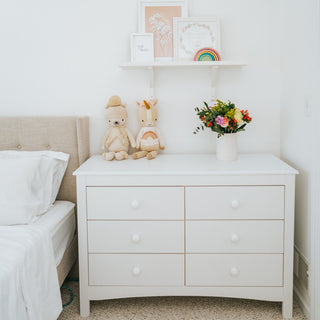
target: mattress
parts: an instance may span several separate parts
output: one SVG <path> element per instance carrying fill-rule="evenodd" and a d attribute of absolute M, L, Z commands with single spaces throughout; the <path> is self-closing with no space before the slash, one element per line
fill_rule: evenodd
<path fill-rule="evenodd" d="M 46 228 L 51 235 L 54 251 L 56 266 L 60 264 L 65 251 L 71 243 L 76 231 L 76 224 L 75 207 L 74 203 L 67 201 L 56 201 L 50 210 L 49 210 L 34 223 L 34 225 L 40 225 Z"/>

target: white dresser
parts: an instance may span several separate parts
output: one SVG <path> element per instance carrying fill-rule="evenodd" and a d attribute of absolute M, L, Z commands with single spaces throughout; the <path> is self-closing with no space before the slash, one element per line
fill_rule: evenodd
<path fill-rule="evenodd" d="M 107 162 L 99 155 L 92 157 L 74 173 L 77 177 L 79 247 L 80 280 L 80 312 L 82 316 L 89 316 L 90 300 L 151 296 L 212 296 L 256 299 L 283 302 L 283 317 L 289 320 L 292 316 L 294 204 L 295 170 L 274 156 L 267 154 L 240 155 L 238 162 L 218 162 L 213 155 L 161 155 L 152 161 L 145 159 Z"/>

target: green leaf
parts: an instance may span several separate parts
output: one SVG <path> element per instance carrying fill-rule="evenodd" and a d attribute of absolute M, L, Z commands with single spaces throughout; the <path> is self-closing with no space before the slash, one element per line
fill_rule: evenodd
<path fill-rule="evenodd" d="M 207 103 L 204 101 L 204 103 L 206 107 L 206 108 L 210 113 L 211 111 Z"/>
<path fill-rule="evenodd" d="M 246 122 L 245 124 L 241 125 L 238 129 L 238 131 L 241 131 L 239 130 L 244 131 L 244 127 L 246 126 Z"/>

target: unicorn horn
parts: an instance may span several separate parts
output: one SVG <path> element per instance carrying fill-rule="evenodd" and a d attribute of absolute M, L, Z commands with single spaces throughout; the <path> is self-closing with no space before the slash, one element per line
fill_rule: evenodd
<path fill-rule="evenodd" d="M 149 110 L 151 108 L 147 101 L 145 100 L 143 100 L 147 110 Z"/>

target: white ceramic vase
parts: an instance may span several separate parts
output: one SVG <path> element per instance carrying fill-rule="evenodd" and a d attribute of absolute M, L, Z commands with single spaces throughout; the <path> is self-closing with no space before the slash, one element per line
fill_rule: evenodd
<path fill-rule="evenodd" d="M 227 161 L 233 161 L 237 160 L 238 154 L 237 137 L 237 133 L 228 133 L 230 134 L 225 134 L 220 137 L 221 138 L 216 137 L 216 157 L 218 160 Z"/>

